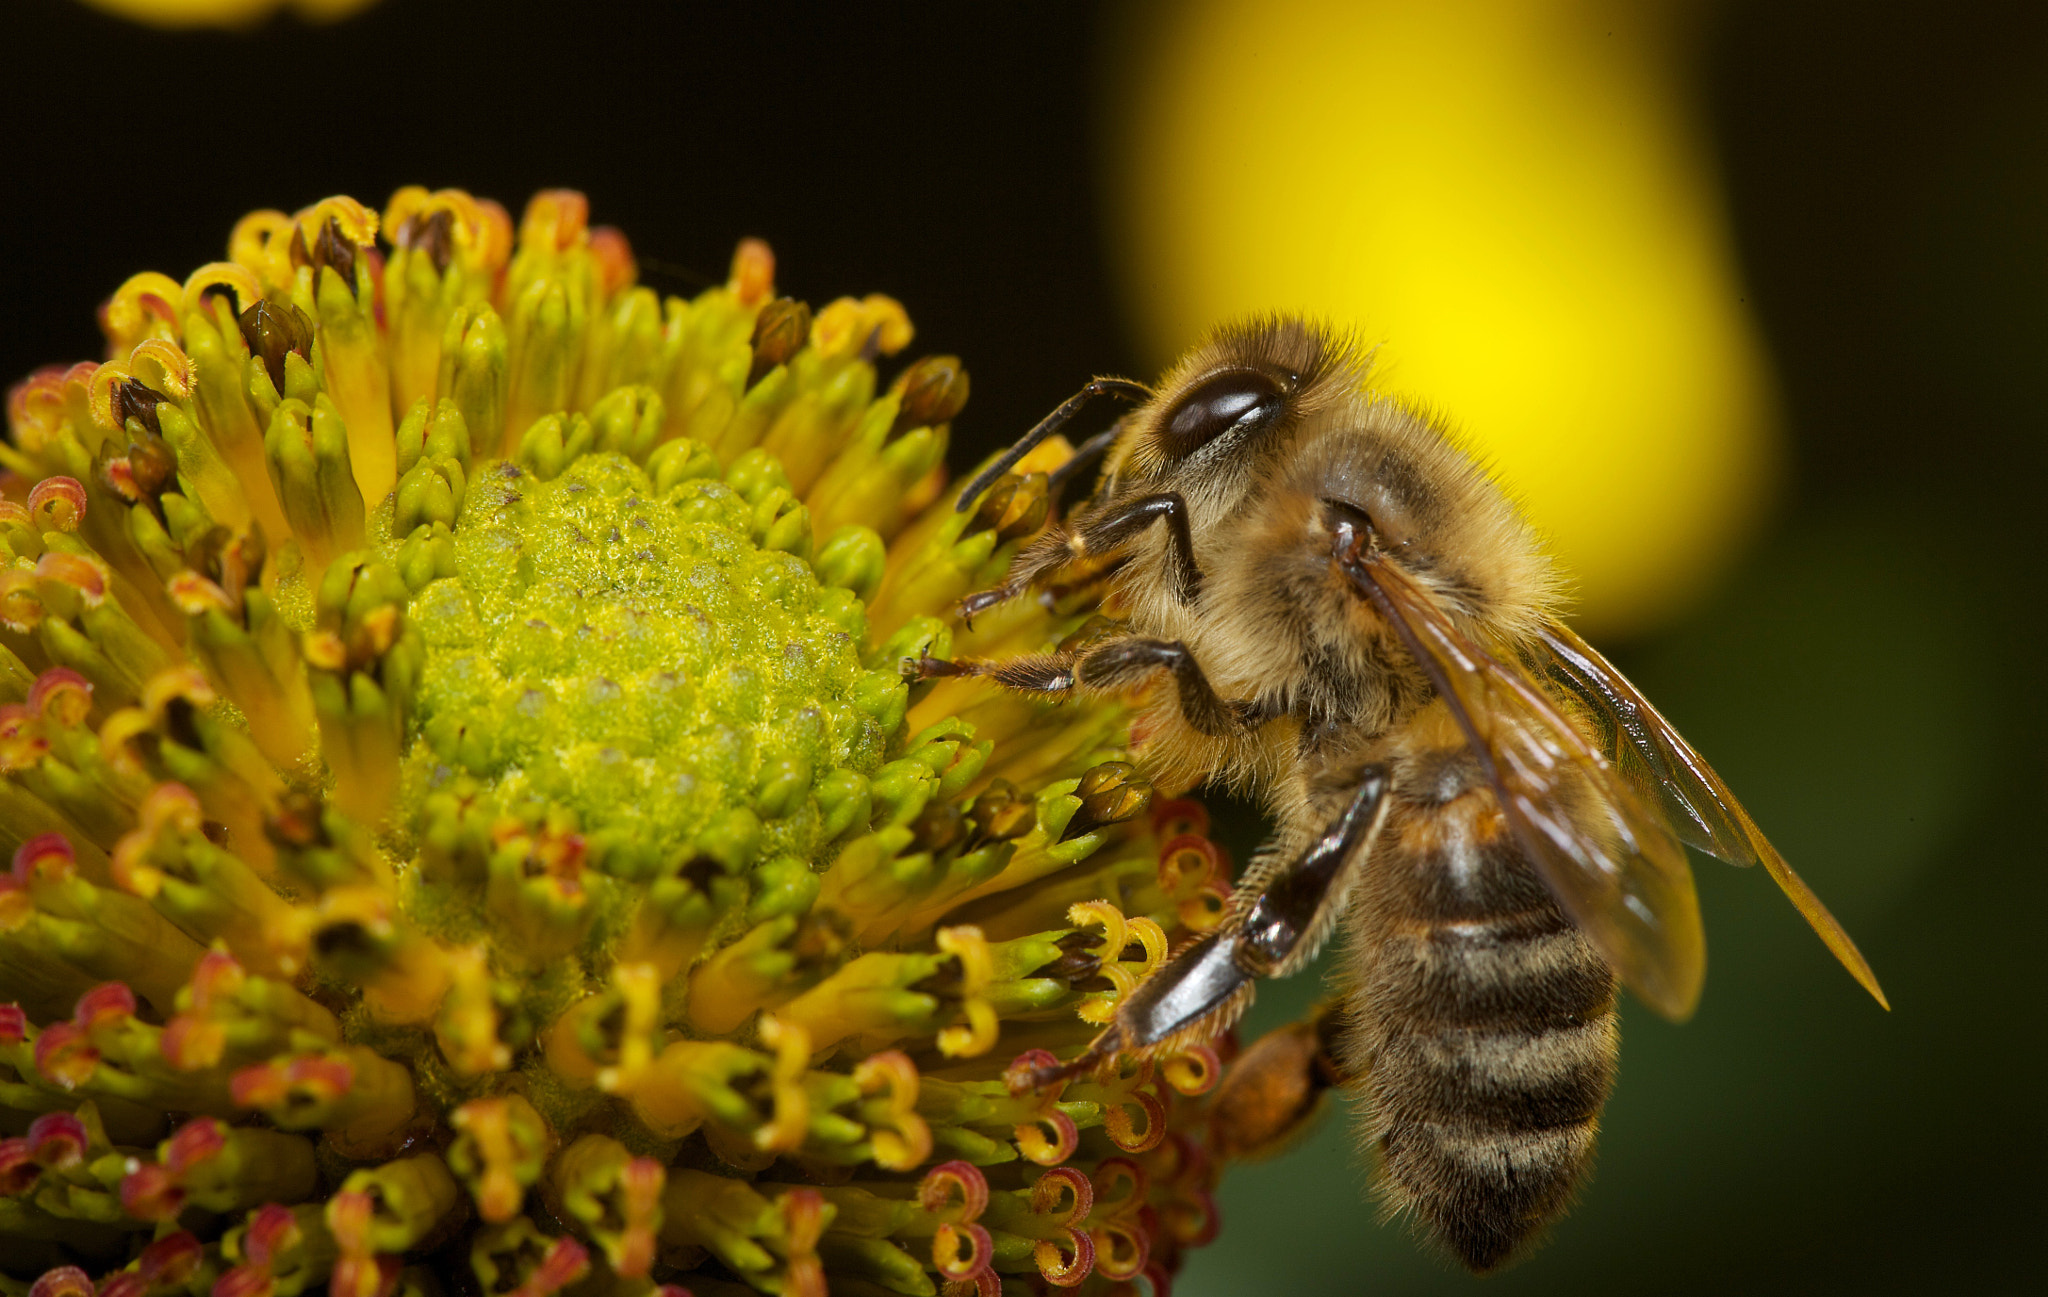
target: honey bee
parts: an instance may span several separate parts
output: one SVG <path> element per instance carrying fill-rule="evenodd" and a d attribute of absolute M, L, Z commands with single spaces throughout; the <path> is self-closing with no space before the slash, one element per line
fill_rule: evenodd
<path fill-rule="evenodd" d="M 1668 1019 L 1687 1018 L 1702 991 L 1704 939 L 1686 845 L 1739 865 L 1761 863 L 1838 959 L 1881 1005 L 1884 994 L 1853 941 L 1765 838 L 1720 778 L 1627 680 L 1560 620 L 1561 585 L 1532 531 L 1501 491 L 1429 416 L 1371 390 L 1368 360 L 1325 327 L 1275 317 L 1223 329 L 1178 362 L 1154 390 L 1124 379 L 1094 379 L 963 488 L 961 510 L 1093 398 L 1111 394 L 1139 404 L 1077 455 L 1103 464 L 1094 496 L 1022 548 L 1000 586 L 963 602 L 969 617 L 1080 570 L 1101 579 L 1114 629 L 1052 652 L 997 661 L 915 661 L 913 676 L 974 675 L 1041 697 L 1103 692 L 1138 695 L 1144 757 L 1164 784 L 1233 780 L 1260 793 L 1278 830 L 1242 876 L 1218 927 L 1187 944 L 1121 1002 L 1112 1021 L 1080 1056 L 1027 1078 L 1038 1086 L 1124 1057 L 1164 1054 L 1217 1035 L 1243 1012 L 1259 979 L 1297 973 L 1336 930 L 1345 934 L 1333 1010 L 1269 1048 L 1255 1045 L 1218 1101 L 1221 1142 L 1232 1153 L 1285 1137 L 1331 1080 L 1361 1096 L 1381 1197 L 1479 1273 L 1514 1259 L 1568 1205 L 1587 1168 L 1616 1065 L 1616 982 Z"/>

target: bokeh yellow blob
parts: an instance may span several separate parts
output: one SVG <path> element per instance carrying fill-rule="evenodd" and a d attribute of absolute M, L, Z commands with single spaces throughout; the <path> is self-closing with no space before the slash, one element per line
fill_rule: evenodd
<path fill-rule="evenodd" d="M 1548 534 L 1576 583 L 1580 625 L 1610 636 L 1651 630 L 1684 610 L 1723 567 L 1769 500 L 1779 463 L 1767 366 L 1741 293 L 1718 191 L 1678 75 L 1685 32 L 1672 7 L 1573 0 L 1210 0 L 1152 7 L 1134 27 L 1110 171 L 1120 192 L 1120 263 L 1145 345 L 1163 360 L 1219 319 L 1258 310 L 1306 310 L 1355 328 L 1377 351 L 1381 384 L 1443 411 Z"/>
<path fill-rule="evenodd" d="M 378 0 L 84 0 L 93 7 L 148 25 L 169 28 L 225 27 L 251 27 L 280 9 L 288 9 L 307 22 L 336 22 L 372 5 Z"/>

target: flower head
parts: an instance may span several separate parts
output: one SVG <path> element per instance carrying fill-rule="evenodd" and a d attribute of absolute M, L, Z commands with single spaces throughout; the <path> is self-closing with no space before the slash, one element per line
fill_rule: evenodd
<path fill-rule="evenodd" d="M 1109 705 L 1046 707 L 952 680 L 906 685 L 904 656 L 1037 650 L 1081 630 L 1087 592 L 954 621 L 958 596 L 992 581 L 1048 510 L 1049 444 L 965 515 L 940 501 L 948 430 L 970 387 L 957 358 L 898 359 L 915 335 L 903 307 L 880 295 L 813 306 L 779 295 L 768 247 L 743 242 L 726 283 L 685 301 L 639 286 L 625 237 L 589 224 L 580 194 L 539 194 L 520 220 L 465 192 L 403 189 L 378 213 L 348 198 L 243 219 L 223 260 L 187 276 L 136 275 L 102 309 L 107 359 L 38 372 L 11 392 L 0 507 L 0 837 L 15 854 L 0 899 L 0 1097 L 34 1121 L 0 1147 L 0 1181 L 20 1228 L 65 1250 L 44 1288 L 286 1296 L 321 1284 L 360 1297 L 471 1286 L 538 1297 L 592 1278 L 629 1290 L 821 1293 L 839 1276 L 902 1292 L 998 1292 L 1005 1276 L 1097 1291 L 1167 1273 L 1214 1229 L 1209 1162 L 1179 1129 L 1218 1067 L 1208 1050 L 1017 1094 L 1005 1075 L 1083 1043 L 1180 934 L 1216 923 L 1229 874 L 1192 804 L 1164 801 L 1126 760 L 1126 717 Z"/>

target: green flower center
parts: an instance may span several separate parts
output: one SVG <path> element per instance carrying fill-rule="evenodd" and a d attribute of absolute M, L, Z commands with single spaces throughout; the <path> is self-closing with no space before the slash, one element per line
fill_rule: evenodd
<path fill-rule="evenodd" d="M 892 671 L 864 671 L 857 652 L 864 610 L 849 591 L 824 588 L 797 554 L 758 547 L 751 529 L 754 508 L 740 492 L 715 477 L 695 477 L 658 489 L 645 470 L 619 454 L 580 458 L 551 482 L 506 462 L 483 466 L 454 534 L 457 577 L 431 582 L 416 596 L 410 612 L 428 647 L 419 697 L 423 742 L 414 745 L 412 776 L 432 786 L 455 767 L 492 784 L 502 805 L 540 802 L 607 826 L 607 873 L 643 878 L 690 850 L 704 824 L 731 825 L 731 813 L 749 807 L 760 813 L 758 855 L 814 859 L 822 843 L 823 820 L 812 786 L 842 769 L 864 776 L 876 770 L 902 694 Z"/>

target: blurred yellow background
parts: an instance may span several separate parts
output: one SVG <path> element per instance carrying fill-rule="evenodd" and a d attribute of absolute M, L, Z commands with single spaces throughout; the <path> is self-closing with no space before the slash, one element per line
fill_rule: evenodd
<path fill-rule="evenodd" d="M 378 0 L 82 0 L 86 4 L 118 16 L 154 26 L 172 28 L 222 27 L 243 28 L 251 26 L 280 11 L 287 11 L 308 22 L 337 22 L 373 4 Z"/>
<path fill-rule="evenodd" d="M 1779 461 L 1770 377 L 1736 270 L 1719 191 L 1675 67 L 1693 6 L 1570 0 L 1441 0 L 1428 4 L 1348 0 L 1206 0 L 1143 9 L 1135 64 L 1119 74 L 1121 129 L 1109 163 L 1121 273 L 1142 344 L 1161 364 L 1216 321 L 1253 311 L 1298 310 L 1326 317 L 1377 345 L 1381 384 L 1442 411 L 1549 535 L 1577 586 L 1579 623 L 1597 636 L 1652 631 L 1695 605 L 1772 499 Z"/>

